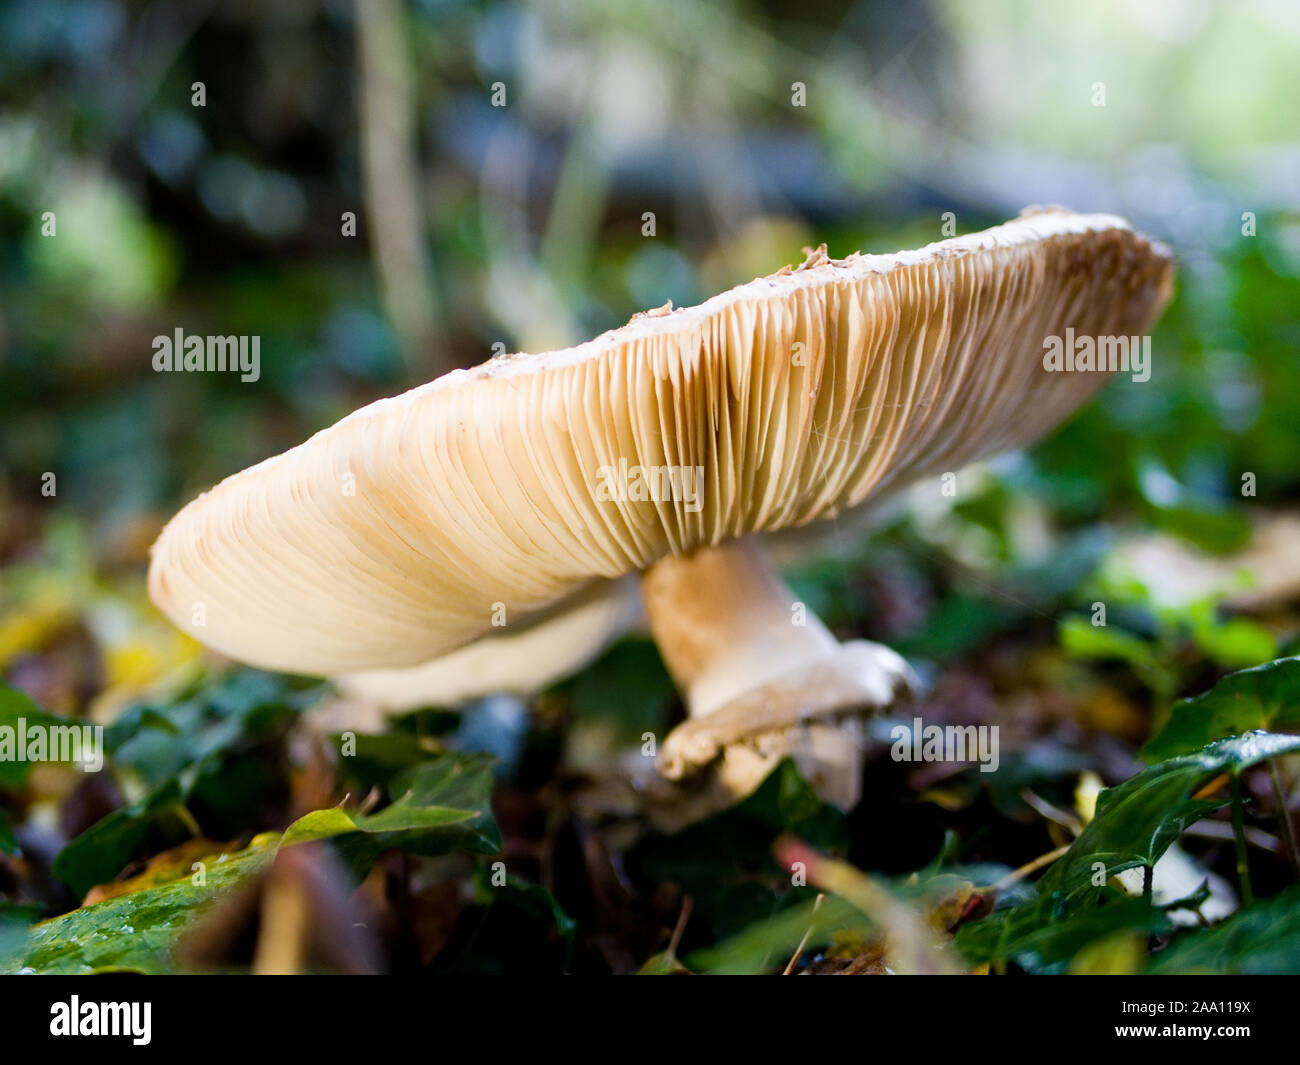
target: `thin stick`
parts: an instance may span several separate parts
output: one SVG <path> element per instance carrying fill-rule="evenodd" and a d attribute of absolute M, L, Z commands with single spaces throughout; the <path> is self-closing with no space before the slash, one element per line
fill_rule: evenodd
<path fill-rule="evenodd" d="M 311 933 L 310 906 L 301 882 L 285 870 L 273 870 L 267 878 L 263 899 L 260 925 L 252 967 L 253 972 L 260 975 L 293 975 L 300 972 L 305 961 Z"/>
<path fill-rule="evenodd" d="M 1071 845 L 1067 844 L 1057 848 L 1037 858 L 1015 870 L 994 884 L 992 890 L 999 891 L 1062 857 L 1069 849 Z"/>
<path fill-rule="evenodd" d="M 1283 787 L 1276 759 L 1269 759 L 1270 776 L 1279 812 L 1279 817 L 1283 838 L 1286 844 L 1287 850 L 1298 873 L 1300 873 L 1300 850 L 1298 850 L 1286 796 Z"/>
<path fill-rule="evenodd" d="M 1232 820 L 1234 832 L 1237 870 L 1240 884 L 1243 905 L 1250 905 L 1254 899 L 1248 863 L 1243 815 L 1243 801 L 1240 777 L 1234 773 L 1231 778 L 1232 800 Z"/>
<path fill-rule="evenodd" d="M 813 928 L 811 922 L 801 940 L 794 954 L 783 971 L 782 975 L 790 975 L 799 959 L 802 955 L 811 936 Z M 813 912 L 814 916 L 820 908 L 825 898 L 825 894 L 819 893 L 815 901 Z"/>
<path fill-rule="evenodd" d="M 192 814 L 183 803 L 178 802 L 172 805 L 171 810 L 196 840 L 204 838 L 204 832 Z"/>
<path fill-rule="evenodd" d="M 684 930 L 690 916 L 693 906 L 693 896 L 687 895 L 684 900 L 679 917 L 669 942 L 667 950 L 669 956 L 675 959 Z"/>
<path fill-rule="evenodd" d="M 1214 821 L 1205 820 L 1187 828 L 1184 834 L 1219 841 L 1231 840 L 1234 834 L 1231 824 Z M 1251 826 L 1246 826 L 1245 833 L 1247 844 L 1274 855 L 1283 855 L 1284 845 L 1277 837 L 1261 829 Z"/>

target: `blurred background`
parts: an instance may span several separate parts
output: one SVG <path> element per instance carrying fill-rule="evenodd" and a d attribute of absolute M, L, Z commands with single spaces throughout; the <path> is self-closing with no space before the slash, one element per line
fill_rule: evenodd
<path fill-rule="evenodd" d="M 1150 383 L 1119 383 L 1025 463 L 1003 463 L 1001 483 L 1067 521 L 1139 518 L 1223 551 L 1242 542 L 1240 473 L 1256 474 L 1258 505 L 1288 498 L 1300 483 L 1300 390 L 1292 387 L 1300 344 L 1300 111 L 1300 12 L 1285 0 L 1057 3 L 812 1 L 793 12 L 765 4 L 416 2 L 124 3 L 113 0 L 13 0 L 0 13 L 0 290 L 0 668 L 11 669 L 85 606 L 94 578 L 124 572 L 136 602 L 144 548 L 176 505 L 228 474 L 284 449 L 364 403 L 505 350 L 542 350 L 581 341 L 667 299 L 683 306 L 799 259 L 801 246 L 827 241 L 832 253 L 896 250 L 997 223 L 1036 202 L 1118 213 L 1175 248 L 1182 264 L 1176 303 L 1159 326 Z M 147 682 L 186 645 L 163 628 L 142 643 L 140 625 L 109 609 L 90 612 L 94 689 Z M 153 373 L 151 339 L 180 328 L 192 334 L 259 334 L 262 377 Z M 980 556 L 1012 550 L 972 531 Z M 90 690 L 41 694 L 69 709 Z M 987 513 L 999 481 L 980 487 Z"/>
<path fill-rule="evenodd" d="M 1029 766 L 994 801 L 1013 805 L 1017 782 L 1075 770 L 1084 732 L 1101 736 L 1089 755 L 1103 776 L 1131 771 L 1132 749 L 1179 694 L 1294 646 L 1300 524 L 1291 515 L 1300 494 L 1300 6 L 1283 0 L 1099 0 L 1095 2 L 811 0 L 800 3 L 388 0 L 169 1 L 8 0 L 0 19 L 0 672 L 51 710 L 108 720 L 146 694 L 182 690 L 208 668 L 196 647 L 146 604 L 142 578 L 149 542 L 178 505 L 226 475 L 295 444 L 364 403 L 506 350 L 544 350 L 586 339 L 666 300 L 684 306 L 801 258 L 801 247 L 826 242 L 832 254 L 892 251 L 987 227 L 1041 202 L 1119 214 L 1172 247 L 1181 262 L 1175 302 L 1157 327 L 1150 382 L 1121 380 L 1031 454 L 1004 457 L 963 478 L 956 500 L 921 491 L 903 517 L 791 572 L 802 595 L 840 633 L 883 638 L 911 656 L 936 690 L 934 716 L 981 721 L 1010 705 Z M 548 698 L 565 706 L 568 769 L 596 771 L 607 751 L 681 711 L 650 645 L 632 641 Z M 154 373 L 151 340 L 176 331 L 261 336 L 261 376 Z M 943 834 L 899 817 L 894 851 L 877 835 L 874 867 L 915 868 Z M 1113 607 L 1111 628 L 1085 623 L 1098 597 Z M 970 791 L 943 799 L 954 812 L 973 802 Z"/>

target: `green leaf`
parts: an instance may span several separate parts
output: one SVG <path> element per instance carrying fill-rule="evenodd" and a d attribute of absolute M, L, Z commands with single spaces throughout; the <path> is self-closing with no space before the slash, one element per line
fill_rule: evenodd
<path fill-rule="evenodd" d="M 1243 549 L 1249 541 L 1251 530 L 1249 520 L 1238 511 L 1202 505 L 1189 504 L 1161 505 L 1151 504 L 1146 514 L 1154 527 L 1173 534 L 1211 553 L 1224 554 Z"/>
<path fill-rule="evenodd" d="M 284 844 L 331 838 L 359 876 L 386 850 L 402 850 L 431 857 L 455 851 L 495 853 L 503 843 L 490 808 L 492 781 L 490 755 L 449 753 L 398 774 L 389 785 L 395 801 L 372 816 L 338 808 L 311 812 L 291 825 L 284 835 Z"/>
<path fill-rule="evenodd" d="M 836 931 L 866 931 L 872 927 L 871 922 L 851 903 L 837 896 L 826 896 L 818 907 L 814 898 L 754 923 L 717 945 L 693 952 L 686 960 L 686 967 L 695 972 L 729 975 L 762 974 L 784 967 L 806 935 L 805 950 L 815 950 L 827 945 Z"/>
<path fill-rule="evenodd" d="M 497 851 L 502 842 L 488 805 L 491 791 L 491 758 L 478 755 L 451 754 L 412 769 L 395 779 L 396 801 L 376 814 L 362 815 L 339 809 L 316 811 L 296 821 L 274 846 L 263 846 L 216 858 L 209 867 L 205 886 L 194 886 L 189 878 L 120 896 L 38 925 L 20 955 L 0 962 L 0 971 L 25 965 L 41 972 L 91 972 L 117 968 L 146 972 L 169 972 L 171 950 L 192 919 L 204 913 L 220 892 L 234 887 L 242 878 L 263 870 L 280 847 L 329 837 L 350 861 L 354 871 L 364 871 L 384 850 L 403 849 L 422 854 L 443 854 L 454 850 Z M 80 891 L 112 878 L 147 830 L 151 819 L 174 807 L 179 800 L 179 787 L 173 779 L 137 803 L 108 816 L 62 851 L 56 861 L 56 872 Z M 535 907 L 543 901 L 536 893 L 515 892 Z M 572 929 L 555 918 L 563 935 Z"/>
<path fill-rule="evenodd" d="M 1182 935 L 1152 960 L 1147 972 L 1161 974 L 1210 973 L 1240 975 L 1300 974 L 1300 885 L 1294 885 L 1274 898 L 1241 910 L 1214 928 Z"/>
<path fill-rule="evenodd" d="M 973 965 L 1011 958 L 1028 972 L 1043 972 L 1056 963 L 1067 961 L 1085 947 L 1119 931 L 1139 931 L 1149 934 L 1165 933 L 1170 926 L 1165 914 L 1144 898 L 1122 898 L 1069 913 L 1068 919 L 1054 919 L 1049 908 L 1032 903 L 1001 910 L 959 929 L 954 941 L 957 948 Z"/>
<path fill-rule="evenodd" d="M 189 876 L 162 886 L 119 896 L 36 925 L 19 945 L 11 944 L 7 953 L 0 949 L 0 974 L 26 968 L 45 974 L 81 974 L 118 970 L 148 973 L 173 972 L 172 954 L 181 936 L 192 923 L 203 916 L 220 897 L 247 877 L 263 871 L 276 853 L 275 846 L 262 846 L 219 857 L 208 867 L 204 884 L 198 887 Z"/>
<path fill-rule="evenodd" d="M 320 686 L 253 670 L 239 670 L 169 705 L 133 705 L 106 731 L 105 744 L 116 769 L 134 771 L 150 789 L 141 799 L 106 816 L 63 848 L 54 862 L 54 872 L 79 894 L 116 876 L 135 856 L 142 841 L 171 814 L 188 829 L 197 821 L 214 839 L 240 835 L 271 783 L 264 752 L 288 722 L 319 695 Z"/>
<path fill-rule="evenodd" d="M 24 692 L 0 682 L 0 731 L 0 736 L 16 737 L 22 720 L 29 729 L 33 724 L 46 727 L 65 726 L 81 726 L 82 722 L 54 715 L 40 708 Z M 0 788 L 17 789 L 24 785 L 33 764 L 25 759 L 0 758 Z"/>
<path fill-rule="evenodd" d="M 38 912 L 37 907 L 6 902 L 0 899 L 0 959 L 10 956 L 16 957 L 20 955 L 26 943 L 30 927 Z M 0 974 L 7 972 L 4 963 L 0 960 Z"/>
<path fill-rule="evenodd" d="M 1237 773 L 1262 760 L 1300 749 L 1300 737 L 1254 732 L 1221 740 L 1192 755 L 1160 762 L 1099 796 L 1096 815 L 1063 856 L 1043 875 L 1030 899 L 961 928 L 956 945 L 973 961 L 990 961 L 1023 956 L 1028 967 L 1066 960 L 1070 953 L 1102 937 L 1123 929 L 1155 931 L 1163 919 L 1125 901 L 1106 901 L 1114 893 L 1105 883 L 1120 871 L 1155 863 L 1187 827 L 1224 803 L 1193 798 L 1196 789 L 1219 772 Z M 1094 868 L 1100 866 L 1102 886 L 1096 885 Z"/>
<path fill-rule="evenodd" d="M 1099 797 L 1096 814 L 1064 856 L 1052 866 L 1039 883 L 1040 893 L 1057 891 L 1067 895 L 1090 888 L 1095 863 L 1104 863 L 1106 878 L 1130 868 L 1154 864 L 1186 828 L 1224 803 L 1216 800 L 1199 800 L 1191 797 L 1199 784 L 1224 771 L 1237 773 L 1262 760 L 1300 749 L 1300 736 L 1253 732 L 1219 741 L 1194 754 L 1165 761 L 1144 770 L 1118 786 L 1103 791 Z"/>
<path fill-rule="evenodd" d="M 343 762 L 348 775 L 365 789 L 375 786 L 385 787 L 396 773 L 409 769 L 428 760 L 438 752 L 431 740 L 401 728 L 394 728 L 384 733 L 353 733 L 348 737 L 349 751 Z M 334 735 L 336 750 L 344 750 L 344 733 Z"/>
<path fill-rule="evenodd" d="M 1089 620 L 1071 615 L 1062 621 L 1059 628 L 1059 634 L 1062 645 L 1067 652 L 1075 657 L 1098 660 L 1119 660 L 1141 668 L 1155 668 L 1158 664 L 1152 648 L 1146 641 L 1135 635 L 1115 626 L 1093 626 Z"/>
<path fill-rule="evenodd" d="M 552 893 L 547 888 L 511 874 L 506 875 L 504 883 L 496 885 L 493 880 L 495 872 L 480 866 L 475 875 L 475 900 L 493 909 L 505 906 L 518 910 L 533 923 L 539 922 L 544 926 L 553 929 L 560 943 L 563 956 L 563 969 L 567 971 L 571 958 L 577 930 L 577 921 L 566 912 Z"/>
<path fill-rule="evenodd" d="M 1147 762 L 1155 762 L 1196 751 L 1216 739 L 1259 729 L 1280 730 L 1300 728 L 1300 658 L 1284 658 L 1264 665 L 1230 674 L 1205 693 L 1175 703 L 1166 726 L 1143 748 L 1142 755 Z"/>
<path fill-rule="evenodd" d="M 637 971 L 636 975 L 688 975 L 692 973 L 671 951 L 664 951 L 651 956 Z"/>
<path fill-rule="evenodd" d="M 0 853 L 12 855 L 17 855 L 20 850 L 20 845 L 11 825 L 8 816 L 4 810 L 0 808 Z"/>
<path fill-rule="evenodd" d="M 629 638 L 615 644 L 590 666 L 556 686 L 555 693 L 568 699 L 574 729 L 586 732 L 594 731 L 607 738 L 611 747 L 639 745 L 646 730 L 658 733 L 670 723 L 672 709 L 678 698 L 676 689 L 662 664 L 654 644 L 647 639 Z"/>
<path fill-rule="evenodd" d="M 1258 623 L 1246 618 L 1236 617 L 1222 622 L 1194 627 L 1193 636 L 1198 646 L 1218 667 L 1232 669 L 1255 665 L 1275 657 L 1278 649 L 1276 637 Z"/>
<path fill-rule="evenodd" d="M 174 813 L 181 804 L 181 788 L 175 780 L 171 780 L 138 800 L 111 813 L 93 825 L 61 850 L 54 861 L 53 872 L 80 896 L 84 896 L 91 888 L 114 878 L 134 857 L 136 849 L 154 824 L 170 813 Z"/>
<path fill-rule="evenodd" d="M 248 754 L 250 749 L 267 740 L 319 697 L 320 685 L 306 685 L 291 678 L 249 670 L 239 670 L 169 705 L 139 704 L 128 709 L 108 732 L 106 739 L 115 767 L 133 769 L 152 787 L 176 776 L 186 775 L 185 791 L 202 772 L 213 772 L 223 763 Z"/>

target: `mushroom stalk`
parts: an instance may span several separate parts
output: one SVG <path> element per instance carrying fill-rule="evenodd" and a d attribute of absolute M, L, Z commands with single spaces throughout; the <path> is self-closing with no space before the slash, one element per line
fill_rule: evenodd
<path fill-rule="evenodd" d="M 710 769 L 723 794 L 733 799 L 750 791 L 782 757 L 791 756 L 824 798 L 846 806 L 855 802 L 859 789 L 860 730 L 855 716 L 888 705 L 913 687 L 907 664 L 891 649 L 865 641 L 838 642 L 822 622 L 799 602 L 752 541 L 742 540 L 659 561 L 642 577 L 646 617 L 666 666 L 683 693 L 690 717 L 667 738 L 657 764 L 664 778 L 679 781 Z"/>
<path fill-rule="evenodd" d="M 830 655 L 839 645 L 826 626 L 801 603 L 773 570 L 754 541 L 747 539 L 700 550 L 688 556 L 664 558 L 649 569 L 643 579 L 643 596 L 650 628 L 664 660 L 693 717 L 708 716 L 750 688 Z"/>

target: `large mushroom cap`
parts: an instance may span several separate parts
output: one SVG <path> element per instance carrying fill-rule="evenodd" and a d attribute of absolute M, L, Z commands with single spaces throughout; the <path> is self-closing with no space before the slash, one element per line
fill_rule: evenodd
<path fill-rule="evenodd" d="M 635 579 L 629 576 L 619 581 L 597 582 L 561 603 L 558 608 L 483 637 L 430 661 L 411 667 L 367 670 L 336 677 L 340 690 L 390 712 L 426 705 L 452 705 L 495 692 L 527 697 L 574 673 L 612 643 L 642 622 L 640 596 Z"/>
<path fill-rule="evenodd" d="M 814 252 L 802 266 L 742 285 L 693 308 L 649 313 L 574 349 L 499 358 L 363 408 L 293 449 L 231 477 L 183 508 L 154 545 L 148 586 L 155 602 L 182 628 L 231 657 L 266 668 L 324 675 L 425 663 L 507 623 L 547 610 L 595 581 L 610 580 L 706 545 L 824 519 L 893 487 L 1035 439 L 1068 415 L 1107 379 L 1098 372 L 1048 372 L 1043 363 L 1045 337 L 1143 335 L 1169 295 L 1171 255 L 1117 218 L 1052 209 L 916 251 L 833 260 Z M 638 493 L 638 471 L 701 471 L 696 491 Z"/>

